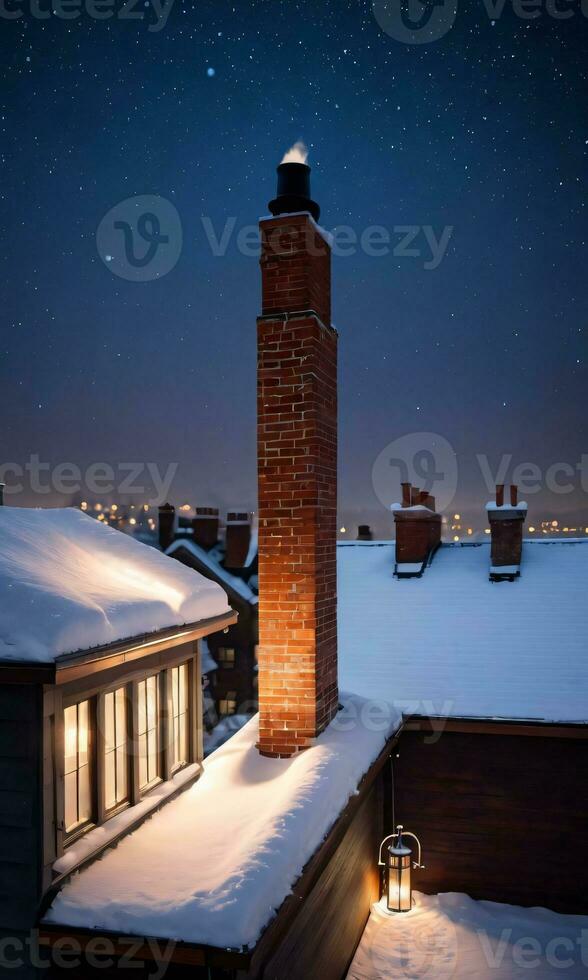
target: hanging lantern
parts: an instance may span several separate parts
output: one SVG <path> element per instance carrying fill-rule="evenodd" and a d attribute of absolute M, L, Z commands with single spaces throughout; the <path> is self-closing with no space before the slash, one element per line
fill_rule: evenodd
<path fill-rule="evenodd" d="M 410 911 L 412 904 L 412 897 L 411 874 L 412 869 L 423 869 L 421 847 L 420 842 L 414 834 L 404 831 L 402 825 L 398 825 L 396 833 L 390 835 L 383 840 L 380 846 L 379 857 L 379 866 L 387 867 L 387 887 L 386 894 L 387 908 L 389 912 L 405 912 Z M 416 841 L 418 849 L 418 858 L 417 862 L 412 862 L 412 852 L 405 842 L 405 837 L 411 837 Z M 383 861 L 382 856 L 383 849 L 388 841 L 392 841 L 387 850 L 387 859 Z"/>

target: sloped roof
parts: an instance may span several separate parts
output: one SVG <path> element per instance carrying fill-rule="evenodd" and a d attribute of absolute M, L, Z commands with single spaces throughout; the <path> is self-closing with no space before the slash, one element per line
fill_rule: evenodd
<path fill-rule="evenodd" d="M 339 686 L 366 697 L 391 701 L 407 713 L 460 717 L 502 718 L 515 720 L 532 719 L 549 722 L 588 722 L 588 541 L 526 541 L 524 546 L 521 578 L 513 582 L 489 583 L 490 546 L 442 546 L 421 579 L 394 579 L 394 546 L 393 542 L 339 543 L 338 551 Z"/>
<path fill-rule="evenodd" d="M 225 592 L 218 585 L 191 569 L 122 533 L 104 525 L 75 509 L 32 509 L 0 507 L 0 660 L 50 662 L 62 654 L 84 650 L 171 627 L 194 623 L 230 612 Z"/>

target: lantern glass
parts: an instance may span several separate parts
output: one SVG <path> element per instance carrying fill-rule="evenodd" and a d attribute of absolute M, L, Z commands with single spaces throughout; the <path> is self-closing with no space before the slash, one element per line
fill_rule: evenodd
<path fill-rule="evenodd" d="M 390 848 L 388 864 L 388 886 L 387 905 L 389 911 L 402 912 L 410 911 L 412 904 L 411 877 L 411 854 L 394 854 Z"/>

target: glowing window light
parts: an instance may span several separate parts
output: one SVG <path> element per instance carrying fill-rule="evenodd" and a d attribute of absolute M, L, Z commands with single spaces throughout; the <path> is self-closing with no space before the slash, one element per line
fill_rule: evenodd
<path fill-rule="evenodd" d="M 91 753 L 89 723 L 90 719 L 90 704 L 87 700 L 66 708 L 64 712 L 64 813 L 66 833 L 70 833 L 91 820 L 93 808 L 91 774 Z"/>

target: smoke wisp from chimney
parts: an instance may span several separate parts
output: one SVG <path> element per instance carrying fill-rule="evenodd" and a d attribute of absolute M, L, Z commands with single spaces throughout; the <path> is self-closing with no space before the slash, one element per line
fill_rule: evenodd
<path fill-rule="evenodd" d="M 280 163 L 299 163 L 306 164 L 309 153 L 307 146 L 302 140 L 299 140 L 285 153 Z"/>

